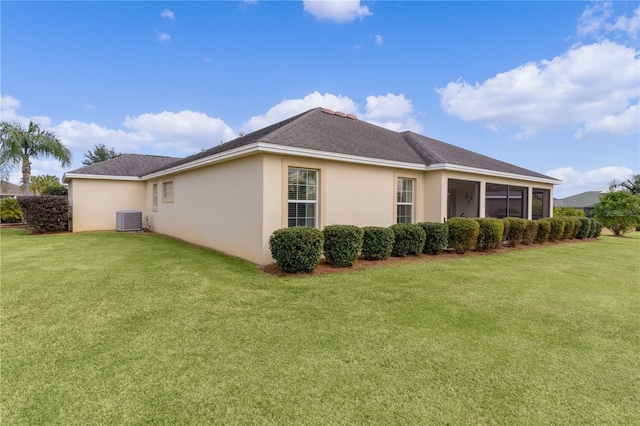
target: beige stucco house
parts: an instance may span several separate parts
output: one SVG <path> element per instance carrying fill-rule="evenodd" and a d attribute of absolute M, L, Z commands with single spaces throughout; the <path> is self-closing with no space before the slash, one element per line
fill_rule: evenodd
<path fill-rule="evenodd" d="M 148 221 L 152 230 L 243 258 L 258 264 L 272 263 L 268 242 L 270 235 L 279 228 L 302 225 L 320 228 L 333 224 L 351 224 L 359 226 L 388 226 L 400 222 L 442 221 L 455 216 L 478 217 L 499 217 L 512 216 L 535 219 L 552 215 L 553 185 L 561 182 L 556 179 L 411 132 L 396 132 L 358 120 L 355 116 L 317 108 L 184 159 L 131 154 L 68 172 L 63 179 L 69 186 L 73 232 L 115 229 L 117 210 L 139 210 Z"/>

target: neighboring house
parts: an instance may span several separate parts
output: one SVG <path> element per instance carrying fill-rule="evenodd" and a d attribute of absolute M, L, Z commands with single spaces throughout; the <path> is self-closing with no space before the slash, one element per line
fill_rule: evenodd
<path fill-rule="evenodd" d="M 584 211 L 587 217 L 592 217 L 592 212 L 596 204 L 600 202 L 600 197 L 610 191 L 606 188 L 596 190 L 588 191 L 564 198 L 554 200 L 554 207 L 570 207 L 575 209 Z"/>
<path fill-rule="evenodd" d="M 0 199 L 7 198 L 15 198 L 18 196 L 22 196 L 22 188 L 19 186 L 6 181 L 0 181 Z"/>
<path fill-rule="evenodd" d="M 258 264 L 270 263 L 269 237 L 276 229 L 298 225 L 320 227 L 333 224 L 351 224 L 359 226 L 388 226 L 400 222 L 443 221 L 453 216 L 538 218 L 551 216 L 554 184 L 560 184 L 559 180 L 408 131 L 399 133 L 359 120 L 354 116 L 317 108 L 183 159 L 130 154 L 65 173 L 63 180 L 69 184 L 73 232 L 116 228 L 116 210 L 141 210 L 148 217 L 152 230 L 243 258 Z"/>

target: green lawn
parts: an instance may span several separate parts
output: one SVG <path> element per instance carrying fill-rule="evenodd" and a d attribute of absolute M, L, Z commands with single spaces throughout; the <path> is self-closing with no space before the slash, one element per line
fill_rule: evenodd
<path fill-rule="evenodd" d="M 95 233 L 30 236 L 19 230 L 1 231 L 0 411 L 2 424 L 397 424 L 640 424 L 640 233 L 624 238 L 602 237 L 598 242 L 554 245 L 488 256 L 473 256 L 315 277 L 275 278 L 246 262 L 152 234 Z"/>

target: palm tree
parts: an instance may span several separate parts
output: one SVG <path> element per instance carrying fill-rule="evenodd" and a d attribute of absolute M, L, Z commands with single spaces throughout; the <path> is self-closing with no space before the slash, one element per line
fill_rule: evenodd
<path fill-rule="evenodd" d="M 42 195 L 47 188 L 53 186 L 61 186 L 58 176 L 48 175 L 37 175 L 35 176 L 31 176 L 30 181 L 30 191 L 37 195 Z"/>
<path fill-rule="evenodd" d="M 0 168 L 11 167 L 21 164 L 22 168 L 22 181 L 23 195 L 29 195 L 29 187 L 31 171 L 31 159 L 35 159 L 43 157 L 50 157 L 59 161 L 63 167 L 70 166 L 72 155 L 70 151 L 53 132 L 47 131 L 42 131 L 37 124 L 30 122 L 26 129 L 20 124 L 16 122 L 11 123 L 2 121 L 0 124 Z"/>

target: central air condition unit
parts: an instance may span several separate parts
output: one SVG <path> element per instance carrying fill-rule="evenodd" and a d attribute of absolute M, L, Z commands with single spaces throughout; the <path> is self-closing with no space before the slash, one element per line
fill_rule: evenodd
<path fill-rule="evenodd" d="M 116 231 L 142 231 L 142 212 L 134 210 L 125 210 L 121 211 L 116 211 Z"/>

